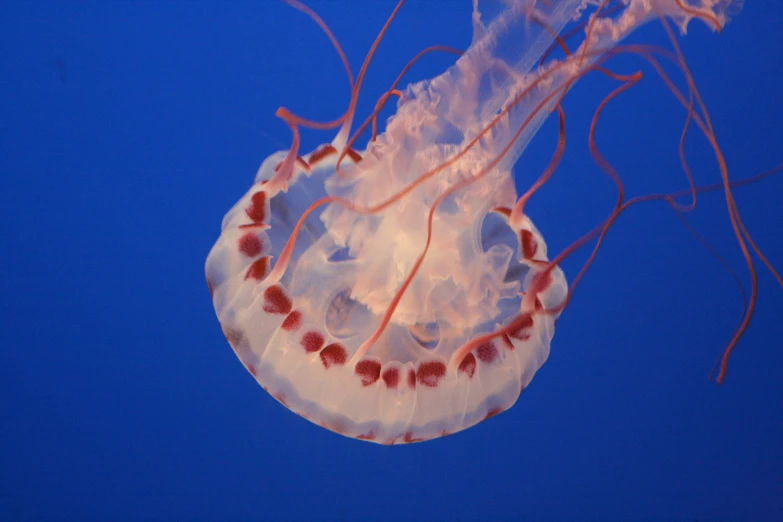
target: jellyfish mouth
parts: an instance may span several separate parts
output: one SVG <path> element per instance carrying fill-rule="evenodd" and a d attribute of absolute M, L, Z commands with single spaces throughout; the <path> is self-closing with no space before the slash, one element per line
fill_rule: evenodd
<path fill-rule="evenodd" d="M 353 302 L 352 309 L 362 308 L 378 319 L 391 312 L 390 323 L 409 329 L 415 341 L 424 348 L 429 348 L 443 336 L 464 334 L 481 325 L 500 322 L 518 306 L 522 278 L 509 278 L 510 272 L 524 276 L 515 260 L 516 239 L 506 223 L 488 216 L 486 209 L 471 216 L 446 207 L 433 213 L 431 238 L 428 245 L 426 222 L 429 209 L 422 205 L 407 204 L 370 217 L 354 216 L 349 229 L 337 220 L 328 223 L 325 242 L 331 242 L 331 248 L 325 256 L 326 262 L 350 274 L 345 289 L 340 291 L 340 300 Z M 508 232 L 505 237 L 499 237 L 498 230 L 502 226 Z"/>

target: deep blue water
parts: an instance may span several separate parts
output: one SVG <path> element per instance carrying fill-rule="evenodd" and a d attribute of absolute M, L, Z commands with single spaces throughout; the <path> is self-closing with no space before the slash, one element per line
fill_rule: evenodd
<path fill-rule="evenodd" d="M 549 359 L 512 410 L 459 434 L 433 442 L 390 448 L 346 439 L 302 420 L 268 396 L 237 361 L 218 328 L 203 276 L 203 261 L 219 232 L 221 217 L 248 187 L 261 160 L 289 143 L 290 132 L 273 114 L 280 104 L 316 120 L 340 115 L 349 96 L 344 74 L 330 44 L 311 21 L 282 3 L 264 2 L 6 2 L 0 20 L 0 276 L 3 286 L 0 308 L 0 520 L 683 520 L 783 520 L 783 291 L 760 264 L 758 310 L 731 360 L 725 385 L 711 383 L 708 374 L 741 315 L 741 299 L 730 275 L 662 203 L 637 207 L 622 217 L 558 325 Z M 680 42 L 709 109 L 733 178 L 738 179 L 782 163 L 783 7 L 776 2 L 750 2 L 720 36 L 695 23 Z M 676 146 L 685 114 L 648 66 L 627 57 L 613 66 L 620 72 L 644 71 L 644 81 L 609 107 L 598 128 L 598 144 L 624 177 L 629 195 L 684 187 Z M 591 111 L 615 84 L 596 75 L 583 80 L 566 99 L 569 147 L 557 175 L 527 208 L 554 252 L 560 250 L 600 220 L 614 204 L 615 189 L 590 159 L 586 137 Z M 373 60 L 359 108 L 363 115 L 410 57 L 429 44 L 466 47 L 470 39 L 470 1 L 409 0 Z M 783 175 L 735 191 L 742 217 L 757 243 L 779 270 L 783 265 Z M 356 69 L 391 8 L 391 2 L 311 1 L 331 26 Z M 722 194 L 703 195 L 691 222 L 721 252 L 748 286 L 749 279 L 731 232 Z M 519 162 L 520 184 L 545 165 L 555 145 L 556 125 L 547 123 Z M 686 148 L 699 184 L 718 181 L 718 170 L 705 140 L 693 132 Z M 433 55 L 422 60 L 409 77 L 413 81 L 440 73 L 453 58 Z M 659 25 L 654 24 L 635 35 L 634 41 L 668 45 Z M 331 134 L 305 133 L 305 149 L 331 139 Z M 585 257 L 577 255 L 563 264 L 571 278 Z"/>

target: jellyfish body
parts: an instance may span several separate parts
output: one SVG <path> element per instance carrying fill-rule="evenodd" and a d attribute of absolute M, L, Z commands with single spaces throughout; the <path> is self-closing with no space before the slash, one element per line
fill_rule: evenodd
<path fill-rule="evenodd" d="M 538 64 L 565 25 L 583 16 L 589 2 L 570 0 L 541 1 L 505 1 L 496 16 L 489 18 L 485 3 L 474 2 L 473 43 L 454 66 L 438 77 L 410 85 L 400 96 L 396 114 L 387 122 L 386 131 L 338 169 L 335 162 L 346 144 L 343 137 L 295 160 L 297 150 L 277 152 L 264 161 L 250 189 L 224 217 L 221 234 L 206 260 L 206 275 L 216 312 L 225 336 L 246 368 L 272 396 L 301 416 L 343 435 L 388 444 L 422 441 L 457 432 L 511 407 L 547 358 L 560 305 L 569 291 L 562 270 L 548 262 L 545 240 L 518 203 L 511 168 L 544 120 L 554 111 L 571 85 L 636 27 L 659 16 L 668 16 L 684 28 L 693 16 L 725 24 L 725 10 L 733 4 L 724 0 L 628 0 L 610 16 L 596 17 L 579 47 L 570 55 Z"/>

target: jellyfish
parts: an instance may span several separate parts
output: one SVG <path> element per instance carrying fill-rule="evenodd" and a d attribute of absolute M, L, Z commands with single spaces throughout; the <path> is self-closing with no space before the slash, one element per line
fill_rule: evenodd
<path fill-rule="evenodd" d="M 624 200 L 618 176 L 590 140 L 596 162 L 620 187 L 617 205 L 604 223 L 556 256 L 550 256 L 544 239 L 524 207 L 555 170 L 565 147 L 565 115 L 560 103 L 574 84 L 587 74 L 606 74 L 619 84 L 596 110 L 639 80 L 637 75 L 617 75 L 606 67 L 612 57 L 633 52 L 653 65 L 689 114 L 688 122 L 704 132 L 722 163 L 709 119 L 672 35 L 673 51 L 621 43 L 626 36 L 645 23 L 659 20 L 670 34 L 696 20 L 720 31 L 741 6 L 739 0 L 535 0 L 473 1 L 472 43 L 465 53 L 441 47 L 424 50 L 457 54 L 454 65 L 437 77 L 398 88 L 399 79 L 380 98 L 374 113 L 352 133 L 356 101 L 372 52 L 404 1 L 398 3 L 355 80 L 339 44 L 323 20 L 302 2 L 286 1 L 309 16 L 329 35 L 347 70 L 352 96 L 344 115 L 332 122 L 311 122 L 282 107 L 277 114 L 292 130 L 292 146 L 265 159 L 248 191 L 225 215 L 220 235 L 206 260 L 206 277 L 220 326 L 240 361 L 267 392 L 294 412 L 320 426 L 349 437 L 386 444 L 423 441 L 459 432 L 511 407 L 547 359 L 557 320 L 585 268 L 568 284 L 559 264 L 566 256 L 592 239 L 599 243 L 620 213 L 639 200 Z M 511 170 L 544 121 L 551 117 L 559 121 L 559 140 L 547 167 L 523 194 L 517 195 Z M 309 152 L 300 150 L 299 127 L 337 131 L 329 142 Z M 678 90 L 660 64 L 672 62 L 687 78 L 688 92 Z M 377 133 L 377 111 L 394 98 L 397 111 Z M 743 249 L 747 249 L 737 211 L 729 198 L 730 214 Z M 362 151 L 356 141 L 371 127 L 371 138 Z M 659 195 L 679 211 L 688 210 L 670 196 Z M 723 164 L 724 183 L 717 187 L 731 192 Z"/>

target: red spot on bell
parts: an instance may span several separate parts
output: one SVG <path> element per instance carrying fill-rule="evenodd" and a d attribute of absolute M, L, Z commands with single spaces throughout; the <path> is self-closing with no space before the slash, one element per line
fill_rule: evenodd
<path fill-rule="evenodd" d="M 324 348 L 319 354 L 323 364 L 326 369 L 334 365 L 343 365 L 347 360 L 347 353 L 344 347 L 337 343 L 333 343 Z"/>
<path fill-rule="evenodd" d="M 508 335 L 513 338 L 524 341 L 528 340 L 530 337 L 530 332 L 528 331 L 533 325 L 533 320 L 530 314 L 523 314 L 512 321 L 508 329 Z"/>
<path fill-rule="evenodd" d="M 397 387 L 399 380 L 399 370 L 396 368 L 390 368 L 383 372 L 382 378 L 388 388 L 393 389 Z"/>
<path fill-rule="evenodd" d="M 476 360 L 472 353 L 468 353 L 463 359 L 458 367 L 458 371 L 467 374 L 468 378 L 472 378 L 475 372 L 476 366 Z"/>
<path fill-rule="evenodd" d="M 320 146 L 309 156 L 308 161 L 309 165 L 314 165 L 322 159 L 328 156 L 337 152 L 333 145 L 325 144 Z"/>
<path fill-rule="evenodd" d="M 323 336 L 319 333 L 314 331 L 309 331 L 302 336 L 300 343 L 307 353 L 313 353 L 319 351 L 323 346 L 325 341 Z"/>
<path fill-rule="evenodd" d="M 254 257 L 261 253 L 262 249 L 262 243 L 254 232 L 248 232 L 241 236 L 238 242 L 238 250 L 248 257 Z"/>
<path fill-rule="evenodd" d="M 417 371 L 416 376 L 417 382 L 427 387 L 433 388 L 437 387 L 440 379 L 446 375 L 446 365 L 440 361 L 428 361 L 420 364 Z"/>
<path fill-rule="evenodd" d="M 269 263 L 270 256 L 264 256 L 254 261 L 248 269 L 245 276 L 245 280 L 252 279 L 258 281 L 262 280 L 268 273 Z"/>
<path fill-rule="evenodd" d="M 492 363 L 498 356 L 498 352 L 493 342 L 489 341 L 481 345 L 476 348 L 476 353 L 478 357 L 483 363 L 488 364 Z"/>
<path fill-rule="evenodd" d="M 281 325 L 281 328 L 287 331 L 291 332 L 295 332 L 300 327 L 301 323 L 301 312 L 295 310 L 288 314 L 288 315 Z"/>
<path fill-rule="evenodd" d="M 381 366 L 380 362 L 373 360 L 363 360 L 358 362 L 355 369 L 355 373 L 361 377 L 362 385 L 366 387 L 376 382 L 380 378 Z"/>
<path fill-rule="evenodd" d="M 410 388 L 415 389 L 416 387 L 416 374 L 415 370 L 411 369 L 410 369 L 408 373 L 407 383 Z"/>
<path fill-rule="evenodd" d="M 282 288 L 278 285 L 268 287 L 264 292 L 264 299 L 263 310 L 272 314 L 288 314 L 292 308 L 292 303 Z"/>
<path fill-rule="evenodd" d="M 533 259 L 538 249 L 538 244 L 533 233 L 531 231 L 522 229 L 520 232 L 520 239 L 519 239 L 522 252 L 524 259 L 528 260 Z"/>
<path fill-rule="evenodd" d="M 251 198 L 251 203 L 245 210 L 248 217 L 254 222 L 259 223 L 264 222 L 266 215 L 266 195 L 264 191 L 258 191 Z"/>
<path fill-rule="evenodd" d="M 501 339 L 505 347 L 510 350 L 514 350 L 514 346 L 510 339 L 508 335 L 504 333 L 504 334 L 501 335 Z"/>

